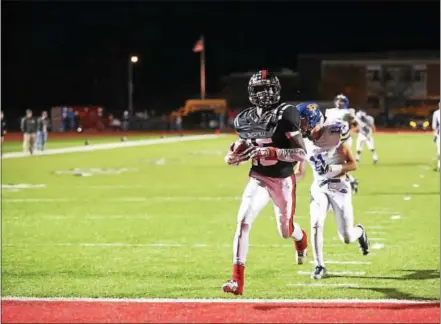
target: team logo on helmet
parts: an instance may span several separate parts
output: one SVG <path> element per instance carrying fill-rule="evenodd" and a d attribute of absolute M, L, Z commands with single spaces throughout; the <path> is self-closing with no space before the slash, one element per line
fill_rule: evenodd
<path fill-rule="evenodd" d="M 300 114 L 300 117 L 306 120 L 309 129 L 310 127 L 311 129 L 315 127 L 321 122 L 322 116 L 319 105 L 315 103 L 301 103 L 296 106 L 296 107 Z"/>
<path fill-rule="evenodd" d="M 318 105 L 316 104 L 308 104 L 307 107 L 308 110 L 313 113 L 318 109 Z"/>

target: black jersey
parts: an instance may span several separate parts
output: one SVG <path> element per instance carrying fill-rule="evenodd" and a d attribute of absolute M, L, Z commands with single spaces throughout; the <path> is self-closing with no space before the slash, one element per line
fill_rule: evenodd
<path fill-rule="evenodd" d="M 244 139 L 252 143 L 253 145 L 266 147 L 270 146 L 278 148 L 292 148 L 288 137 L 296 136 L 300 131 L 300 116 L 297 110 L 293 105 L 284 103 L 273 106 L 274 108 L 263 111 L 261 116 L 258 115 L 257 107 L 251 107 L 241 112 L 236 118 L 234 124 L 234 128 L 238 133 L 240 138 Z M 296 162 L 289 162 L 259 159 L 261 160 L 253 160 L 253 164 L 251 170 L 264 176 L 280 178 L 287 177 L 295 173 L 293 169 Z"/>

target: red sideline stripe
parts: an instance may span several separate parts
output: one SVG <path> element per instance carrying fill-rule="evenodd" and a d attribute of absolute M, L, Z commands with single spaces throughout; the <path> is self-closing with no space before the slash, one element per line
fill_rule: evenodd
<path fill-rule="evenodd" d="M 180 303 L 167 303 L 147 302 L 143 303 L 115 302 L 110 303 L 77 301 L 70 302 L 20 301 L 2 301 L 2 323 L 9 323 L 173 323 L 283 323 L 290 322 L 315 323 L 439 323 L 440 313 L 439 302 L 419 304 L 397 303 L 333 303 L 329 304 L 319 303 L 221 303 L 217 302 L 207 303 L 184 302 Z"/>

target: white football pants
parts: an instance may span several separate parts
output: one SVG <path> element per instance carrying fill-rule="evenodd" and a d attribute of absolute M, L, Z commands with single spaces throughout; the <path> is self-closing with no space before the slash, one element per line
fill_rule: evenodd
<path fill-rule="evenodd" d="M 282 238 L 294 238 L 295 241 L 299 241 L 303 238 L 303 233 L 299 225 L 293 222 L 295 212 L 296 200 L 296 181 L 294 175 L 286 178 L 280 178 L 266 177 L 256 173 L 252 172 L 249 177 L 249 181 L 243 193 L 242 200 L 237 217 L 237 227 L 233 244 L 233 263 L 238 263 L 245 264 L 248 251 L 249 239 L 249 231 L 252 224 L 262 209 L 266 206 L 270 199 L 273 201 L 278 233 Z"/>
<path fill-rule="evenodd" d="M 363 150 L 363 146 L 366 144 L 369 150 L 373 150 L 375 149 L 373 136 L 366 136 L 360 133 L 359 133 L 357 137 L 356 146 L 356 150 L 357 152 L 361 152 Z"/>
<path fill-rule="evenodd" d="M 343 177 L 339 183 L 329 183 L 322 186 L 314 180 L 311 188 L 310 217 L 311 225 L 311 239 L 313 247 L 313 253 L 315 266 L 325 266 L 323 254 L 324 225 L 327 214 L 328 208 L 331 207 L 334 213 L 338 231 L 338 235 L 342 242 L 348 244 L 358 239 L 362 234 L 362 229 L 358 227 L 354 227 L 354 218 L 352 202 L 352 193 L 349 179 Z"/>

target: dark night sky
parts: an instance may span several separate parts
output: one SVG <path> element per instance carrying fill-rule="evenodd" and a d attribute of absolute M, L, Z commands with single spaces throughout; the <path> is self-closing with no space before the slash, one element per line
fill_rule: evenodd
<path fill-rule="evenodd" d="M 2 108 L 7 111 L 33 108 L 37 111 L 61 104 L 100 104 L 117 110 L 126 106 L 127 59 L 130 53 L 139 55 L 140 61 L 135 68 L 135 108 L 142 108 L 150 102 L 166 102 L 172 98 L 181 104 L 189 96 L 199 92 L 199 56 L 191 51 L 201 32 L 206 36 L 207 90 L 212 93 L 220 90 L 219 78 L 229 73 L 266 68 L 279 69 L 284 66 L 296 70 L 297 53 L 402 50 L 440 50 L 440 6 L 438 1 L 392 2 L 372 1 L 368 3 L 334 2 L 177 2 L 8 2 L 2 1 Z"/>

